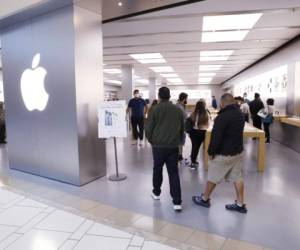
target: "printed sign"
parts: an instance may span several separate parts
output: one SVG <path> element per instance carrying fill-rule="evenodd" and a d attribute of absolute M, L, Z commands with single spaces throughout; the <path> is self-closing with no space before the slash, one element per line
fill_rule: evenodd
<path fill-rule="evenodd" d="M 98 125 L 98 137 L 101 138 L 108 138 L 113 137 L 122 138 L 127 137 L 127 133 L 126 110 L 126 102 L 124 101 L 108 101 L 100 104 L 98 110 L 98 116 L 99 120 Z"/>

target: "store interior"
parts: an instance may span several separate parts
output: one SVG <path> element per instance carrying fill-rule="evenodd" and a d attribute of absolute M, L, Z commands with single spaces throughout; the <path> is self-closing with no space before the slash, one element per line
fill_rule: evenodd
<path fill-rule="evenodd" d="M 143 98 L 153 100 L 161 86 L 167 86 L 171 92 L 171 101 L 175 103 L 180 92 L 188 93 L 188 105 L 191 110 L 199 99 L 204 98 L 210 107 L 212 95 L 219 101 L 223 93 L 229 92 L 236 96 L 242 96 L 245 92 L 251 101 L 256 93 L 260 93 L 264 102 L 269 98 L 275 98 L 275 110 L 274 121 L 271 127 L 271 143 L 264 145 L 264 171 L 257 171 L 260 148 L 258 139 L 245 138 L 244 169 L 246 192 L 246 199 L 249 212 L 246 216 L 238 214 L 227 213 L 224 209 L 224 204 L 230 202 L 235 195 L 231 184 L 225 182 L 218 186 L 212 197 L 213 206 L 209 210 L 195 206 L 191 199 L 193 195 L 199 195 L 203 190 L 207 178 L 202 151 L 199 155 L 200 168 L 195 172 L 186 167 L 179 168 L 183 193 L 184 212 L 179 214 L 174 213 L 169 195 L 168 178 L 164 179 L 162 198 L 160 202 L 154 202 L 150 197 L 152 186 L 152 167 L 153 163 L 151 146 L 146 140 L 143 147 L 131 145 L 130 130 L 127 138 L 117 138 L 120 171 L 126 174 L 128 178 L 121 182 L 112 182 L 106 177 L 115 172 L 115 155 L 113 139 L 105 139 L 106 148 L 107 172 L 105 176 L 80 187 L 10 169 L 8 157 L 9 147 L 9 136 L 6 145 L 0 145 L 0 176 L 1 180 L 32 191 L 34 187 L 40 187 L 41 192 L 33 191 L 34 195 L 42 196 L 54 191 L 101 203 L 113 207 L 153 218 L 151 227 L 155 227 L 155 220 L 160 220 L 195 230 L 202 230 L 211 234 L 243 241 L 279 250 L 291 250 L 300 248 L 300 216 L 299 212 L 300 202 L 300 142 L 300 2 L 291 0 L 283 1 L 276 0 L 272 5 L 267 1 L 242 1 L 230 0 L 226 1 L 208 0 L 147 13 L 117 20 L 111 20 L 103 23 L 103 80 L 105 101 L 124 100 L 131 96 L 134 89 L 139 89 Z M 2 75 L 0 70 L 0 102 L 5 102 L 5 92 Z M 188 139 L 183 152 L 188 159 L 192 145 Z M 56 202 L 64 204 L 64 194 L 50 198 Z M 130 78 L 123 76 L 131 72 Z"/>

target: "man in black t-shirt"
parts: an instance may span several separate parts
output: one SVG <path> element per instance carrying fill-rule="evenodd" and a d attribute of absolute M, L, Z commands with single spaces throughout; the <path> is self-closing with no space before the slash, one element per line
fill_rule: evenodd
<path fill-rule="evenodd" d="M 138 138 L 140 140 L 139 145 L 143 147 L 144 127 L 144 117 L 147 112 L 147 105 L 145 101 L 145 100 L 140 97 L 139 90 L 134 90 L 133 95 L 134 93 L 134 98 L 131 99 L 128 104 L 128 110 L 127 108 L 128 113 L 130 110 L 130 115 L 132 128 L 133 134 L 133 145 L 137 145 Z"/>

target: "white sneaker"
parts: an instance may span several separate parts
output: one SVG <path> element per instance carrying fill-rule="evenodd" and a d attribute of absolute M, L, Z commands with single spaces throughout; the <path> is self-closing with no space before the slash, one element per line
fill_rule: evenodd
<path fill-rule="evenodd" d="M 189 165 L 189 161 L 185 158 L 179 161 L 179 163 L 180 165 L 184 166 Z"/>
<path fill-rule="evenodd" d="M 181 212 L 183 208 L 182 205 L 174 205 L 173 207 L 174 211 L 179 212 Z"/>
<path fill-rule="evenodd" d="M 140 147 L 144 146 L 144 141 L 142 140 L 140 140 L 139 145 L 140 146 L 142 146 Z"/>
<path fill-rule="evenodd" d="M 156 195 L 152 193 L 151 196 L 154 200 L 160 200 L 160 196 L 156 196 Z"/>
<path fill-rule="evenodd" d="M 133 140 L 132 143 L 132 145 L 137 145 L 137 141 L 135 140 Z"/>

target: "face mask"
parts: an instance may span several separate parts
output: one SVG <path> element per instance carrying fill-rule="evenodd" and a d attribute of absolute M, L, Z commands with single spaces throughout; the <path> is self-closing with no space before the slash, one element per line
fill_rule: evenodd
<path fill-rule="evenodd" d="M 187 103 L 186 99 L 184 102 L 184 105 L 188 104 Z"/>

